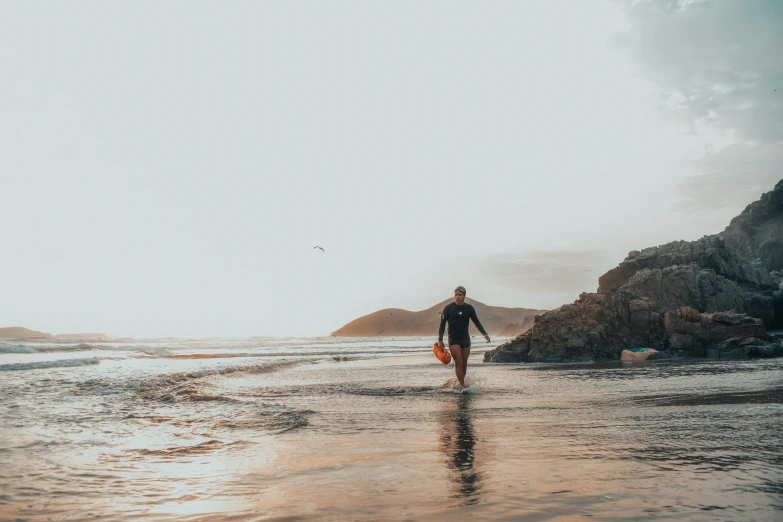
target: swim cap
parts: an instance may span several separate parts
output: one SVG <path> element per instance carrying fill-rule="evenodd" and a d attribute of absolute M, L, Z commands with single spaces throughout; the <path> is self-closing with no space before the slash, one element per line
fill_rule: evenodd
<path fill-rule="evenodd" d="M 464 294 L 462 295 L 466 295 L 466 291 L 465 287 L 461 286 L 459 286 L 454 289 L 454 292 L 460 292 Z"/>

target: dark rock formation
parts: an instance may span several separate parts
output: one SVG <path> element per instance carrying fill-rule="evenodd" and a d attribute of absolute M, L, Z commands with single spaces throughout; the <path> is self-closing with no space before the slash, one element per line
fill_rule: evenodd
<path fill-rule="evenodd" d="M 734 359 L 783 355 L 783 346 L 767 337 L 767 327 L 777 328 L 783 326 L 783 180 L 771 192 L 764 194 L 760 200 L 750 205 L 720 234 L 690 242 L 680 241 L 632 252 L 615 268 L 600 277 L 598 293 L 584 293 L 573 303 L 535 317 L 534 325 L 529 331 L 485 354 L 484 362 L 557 362 L 619 359 L 621 350 L 638 346 L 652 347 L 659 351 L 655 358 L 679 357 L 683 356 Z"/>
<path fill-rule="evenodd" d="M 779 270 L 781 271 L 774 271 L 770 272 L 770 276 L 772 280 L 773 284 L 777 286 L 779 290 L 783 290 L 783 270 Z"/>
<path fill-rule="evenodd" d="M 763 194 L 759 200 L 748 205 L 743 212 L 732 220 L 727 228 L 717 236 L 724 239 L 728 247 L 735 251 L 742 257 L 746 259 L 759 259 L 765 268 L 770 271 L 783 271 L 783 181 L 779 181 L 773 191 Z"/>
<path fill-rule="evenodd" d="M 537 317 L 532 329 L 485 355 L 485 362 L 581 362 L 618 359 L 621 350 L 637 346 L 654 348 L 663 354 L 656 358 L 683 357 L 706 357 L 726 359 L 721 353 L 735 350 L 736 346 L 719 344 L 728 339 L 756 339 L 766 345 L 766 328 L 761 320 L 738 312 L 701 313 L 695 309 L 685 306 L 663 312 L 654 299 L 638 296 L 623 290 L 613 290 L 606 294 L 583 293 L 577 301 Z M 756 352 L 747 352 L 748 356 L 754 356 Z"/>
<path fill-rule="evenodd" d="M 665 339 L 671 349 L 687 352 L 691 355 L 706 357 L 710 350 L 723 351 L 734 347 L 722 346 L 727 339 L 766 339 L 766 330 L 761 320 L 735 312 L 720 312 L 712 314 L 702 314 L 691 308 L 683 306 L 673 312 L 669 311 L 664 315 Z"/>
<path fill-rule="evenodd" d="M 728 360 L 742 360 L 752 358 L 756 358 L 779 357 L 783 356 L 783 345 L 779 342 L 768 342 L 758 338 L 748 337 L 733 337 L 719 343 L 710 349 L 707 354 L 707 358 L 711 359 Z"/>
<path fill-rule="evenodd" d="M 631 277 L 643 269 L 661 269 L 677 265 L 694 264 L 702 268 L 711 269 L 717 274 L 736 282 L 742 288 L 753 291 L 769 287 L 772 282 L 769 272 L 764 270 L 761 263 L 741 258 L 738 253 L 730 248 L 725 240 L 718 236 L 708 236 L 692 242 L 676 241 L 661 246 L 644 249 L 640 252 L 632 251 L 618 266 L 600 277 L 598 292 L 604 293 L 613 288 L 618 288 L 628 282 Z"/>

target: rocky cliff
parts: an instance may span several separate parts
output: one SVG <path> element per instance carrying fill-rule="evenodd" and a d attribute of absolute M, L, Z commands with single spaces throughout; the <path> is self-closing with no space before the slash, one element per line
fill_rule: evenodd
<path fill-rule="evenodd" d="M 555 362 L 609 360 L 619 359 L 622 349 L 638 346 L 653 347 L 661 353 L 657 357 L 704 357 L 720 359 L 783 356 L 783 346 L 767 335 L 767 328 L 783 328 L 783 179 L 774 188 L 750 205 L 721 233 L 690 242 L 680 241 L 632 252 L 616 267 L 600 277 L 597 293 L 582 293 L 575 302 L 535 317 L 533 327 L 527 332 L 485 354 L 485 362 Z"/>

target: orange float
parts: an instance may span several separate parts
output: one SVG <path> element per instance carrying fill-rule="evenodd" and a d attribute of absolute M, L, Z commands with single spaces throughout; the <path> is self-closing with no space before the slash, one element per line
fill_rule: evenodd
<path fill-rule="evenodd" d="M 437 342 L 433 345 L 433 352 L 436 356 L 443 364 L 447 364 L 451 362 L 451 356 L 449 352 L 445 348 L 441 348 Z"/>

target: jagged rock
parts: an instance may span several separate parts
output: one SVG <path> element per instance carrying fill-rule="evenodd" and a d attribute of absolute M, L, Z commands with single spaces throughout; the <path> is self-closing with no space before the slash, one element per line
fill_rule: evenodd
<path fill-rule="evenodd" d="M 760 199 L 748 205 L 740 215 L 732 219 L 728 227 L 718 235 L 725 240 L 726 244 L 740 255 L 748 259 L 759 259 L 763 265 L 769 271 L 783 271 L 783 179 L 775 185 L 773 190 L 762 195 Z"/>
<path fill-rule="evenodd" d="M 744 339 L 751 338 L 766 339 L 766 330 L 762 321 L 734 311 L 703 314 L 689 307 L 681 307 L 674 311 L 667 311 L 664 317 L 665 337 L 670 347 L 676 350 L 687 351 L 691 356 L 704 357 L 710 347 L 727 339 L 737 338 Z"/>
<path fill-rule="evenodd" d="M 500 363 L 512 363 L 525 362 L 529 348 L 529 347 L 523 344 L 515 344 L 505 343 L 509 344 L 508 349 L 498 352 L 491 362 Z M 523 334 L 519 337 L 523 337 L 527 334 Z M 486 362 L 486 355 L 485 360 Z"/>
<path fill-rule="evenodd" d="M 622 288 L 638 295 L 643 295 L 654 299 L 661 308 L 674 309 L 684 304 L 704 313 L 710 313 L 727 310 L 733 310 L 746 313 L 751 316 L 760 318 L 766 324 L 772 324 L 776 315 L 776 301 L 771 290 L 760 292 L 746 292 L 735 282 L 717 274 L 712 269 L 701 269 L 696 263 L 684 266 L 675 266 L 662 269 L 645 269 L 632 276 Z"/>
<path fill-rule="evenodd" d="M 606 294 L 583 293 L 577 301 L 535 317 L 533 329 L 485 354 L 485 362 L 542 362 L 585 361 L 618 358 L 622 348 L 634 345 L 647 345 L 656 333 L 663 331 L 662 321 L 651 300 L 634 296 L 625 292 L 615 291 Z"/>
<path fill-rule="evenodd" d="M 783 346 L 779 343 L 767 342 L 761 339 L 755 338 L 734 337 L 723 341 L 715 345 L 708 350 L 707 359 L 730 360 L 744 360 L 750 358 L 759 358 L 778 357 L 783 356 Z"/>
<path fill-rule="evenodd" d="M 680 307 L 673 311 L 662 312 L 653 299 L 638 297 L 626 291 L 613 291 L 607 294 L 581 294 L 579 300 L 537 317 L 533 329 L 485 354 L 484 362 L 552 362 L 614 360 L 619 359 L 622 350 L 635 346 L 644 346 L 664 352 L 659 358 L 678 357 L 707 357 L 708 349 L 717 343 L 730 338 L 753 339 L 766 339 L 767 333 L 762 321 L 734 311 L 703 314 L 689 307 Z"/>
<path fill-rule="evenodd" d="M 555 362 L 618 359 L 622 350 L 636 346 L 650 347 L 659 351 L 657 358 L 689 356 L 703 358 L 715 353 L 719 357 L 763 357 L 781 353 L 776 344 L 766 342 L 766 326 L 783 325 L 783 272 L 769 271 L 783 269 L 783 180 L 772 191 L 744 210 L 723 233 L 691 242 L 680 241 L 629 253 L 624 262 L 600 277 L 598 293 L 583 293 L 576 302 L 534 317 L 534 325 L 529 331 L 485 354 L 485 362 Z"/>
<path fill-rule="evenodd" d="M 773 328 L 778 328 L 783 329 L 783 270 L 778 271 L 772 271 L 770 275 L 773 281 L 773 286 L 777 286 L 777 290 L 773 290 L 772 295 L 774 300 L 775 314 L 775 318 L 770 326 Z"/>
<path fill-rule="evenodd" d="M 683 266 L 673 266 L 662 269 L 645 269 L 633 275 L 622 288 L 638 295 L 642 295 L 655 300 L 658 306 L 669 309 L 673 309 L 685 304 L 699 311 L 707 313 L 731 309 L 743 311 L 745 302 L 744 296 L 746 293 L 735 282 L 717 274 L 714 270 L 700 268 L 696 263 Z"/>
<path fill-rule="evenodd" d="M 777 286 L 779 290 L 783 290 L 783 270 L 778 271 L 771 271 L 770 276 L 772 280 L 773 286 Z"/>
<path fill-rule="evenodd" d="M 767 325 L 774 325 L 776 317 L 783 317 L 783 315 L 779 315 L 776 309 L 776 305 L 775 292 L 770 291 L 755 293 L 747 293 L 743 296 L 744 306 L 737 309 L 742 310 L 750 316 L 759 318 Z"/>
<path fill-rule="evenodd" d="M 646 269 L 663 269 L 668 267 L 694 264 L 705 269 L 711 269 L 717 274 L 734 281 L 746 290 L 754 290 L 770 288 L 772 281 L 768 273 L 763 266 L 750 260 L 745 260 L 728 247 L 724 239 L 717 236 L 706 236 L 693 242 L 676 241 L 659 246 L 645 249 L 640 252 L 633 251 L 616 267 L 600 277 L 598 292 L 605 293 L 611 289 L 620 287 L 628 282 L 636 273 Z"/>
<path fill-rule="evenodd" d="M 766 193 L 757 201 L 748 205 L 740 215 L 734 218 L 726 229 L 717 235 L 707 236 L 693 242 L 675 241 L 659 246 L 631 252 L 619 265 L 599 278 L 599 292 L 604 293 L 611 289 L 621 287 L 636 273 L 646 268 L 661 269 L 676 265 L 695 264 L 705 269 L 712 269 L 717 274 L 734 281 L 744 289 L 749 291 L 769 289 L 774 283 L 776 287 L 783 282 L 783 275 L 771 276 L 770 271 L 783 271 L 783 179 L 771 191 Z"/>

